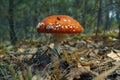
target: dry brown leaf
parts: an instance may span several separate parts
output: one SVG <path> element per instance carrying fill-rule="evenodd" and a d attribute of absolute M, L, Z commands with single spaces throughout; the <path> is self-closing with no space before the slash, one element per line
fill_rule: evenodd
<path fill-rule="evenodd" d="M 111 51 L 112 52 L 106 55 L 114 60 L 119 61 L 120 59 L 120 53 L 114 53 L 115 52 Z"/>
<path fill-rule="evenodd" d="M 30 48 L 29 51 L 29 53 L 33 54 L 37 52 L 38 50 L 38 48 Z"/>
<path fill-rule="evenodd" d="M 78 69 L 79 68 L 83 67 L 78 61 L 77 64 Z"/>
<path fill-rule="evenodd" d="M 108 37 L 108 40 L 106 41 L 113 41 L 113 38 L 112 37 Z"/>
<path fill-rule="evenodd" d="M 3 57 L 6 53 L 6 51 L 0 50 L 0 57 Z"/>
<path fill-rule="evenodd" d="M 34 75 L 31 80 L 40 80 L 38 76 L 36 75 Z"/>
<path fill-rule="evenodd" d="M 62 59 L 66 60 L 70 65 L 72 62 L 72 58 L 69 54 L 68 56 L 68 52 L 65 52 L 61 55 Z"/>
<path fill-rule="evenodd" d="M 21 53 L 25 52 L 25 49 L 23 48 L 19 48 L 17 51 L 17 53 Z"/>
<path fill-rule="evenodd" d="M 92 41 L 88 39 L 87 38 L 86 42 L 90 43 L 94 42 Z"/>
<path fill-rule="evenodd" d="M 82 66 L 88 70 L 90 70 L 90 66 Z"/>
<path fill-rule="evenodd" d="M 52 49 L 54 49 L 54 43 L 51 43 L 48 47 Z"/>

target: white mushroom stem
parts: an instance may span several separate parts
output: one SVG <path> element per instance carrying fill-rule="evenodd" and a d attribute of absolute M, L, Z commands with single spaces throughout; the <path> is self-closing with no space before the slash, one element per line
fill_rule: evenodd
<path fill-rule="evenodd" d="M 65 40 L 67 38 L 67 34 L 61 34 L 63 33 L 59 34 L 54 34 L 53 38 L 54 36 L 54 49 L 56 49 L 60 55 L 60 50 L 61 42 Z"/>

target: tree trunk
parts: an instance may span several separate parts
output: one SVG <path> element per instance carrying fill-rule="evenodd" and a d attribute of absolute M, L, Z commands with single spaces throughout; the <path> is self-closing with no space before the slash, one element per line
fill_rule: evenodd
<path fill-rule="evenodd" d="M 14 28 L 14 0 L 9 0 L 9 17 L 8 18 L 10 31 L 10 38 L 11 44 L 14 44 L 12 45 L 16 44 L 17 39 L 16 34 Z"/>
<path fill-rule="evenodd" d="M 83 10 L 82 19 L 82 23 L 85 29 L 89 29 L 86 27 L 86 19 L 85 15 L 86 17 L 87 7 L 87 2 L 89 1 L 84 0 L 83 3 Z"/>
<path fill-rule="evenodd" d="M 98 3 L 99 6 L 98 11 L 98 15 L 97 22 L 96 35 L 96 39 L 98 39 L 98 34 L 100 25 L 101 25 L 102 13 L 102 7 L 101 9 L 102 5 L 102 0 L 99 0 Z"/>
<path fill-rule="evenodd" d="M 35 0 L 34 3 L 35 7 L 34 5 L 34 14 L 35 12 L 34 19 L 34 26 L 37 26 L 38 21 L 37 17 L 38 19 L 38 13 L 37 6 L 38 8 L 37 4 L 38 6 L 38 1 Z"/>
<path fill-rule="evenodd" d="M 35 4 L 34 9 L 34 14 L 35 12 L 34 19 L 34 26 L 37 26 L 39 22 L 38 19 L 39 15 L 37 14 L 39 14 L 41 10 L 40 10 L 42 8 L 39 8 L 39 10 L 38 9 L 39 6 L 37 5 L 39 4 L 38 1 L 34 0 L 34 6 Z M 35 33 L 34 38 L 37 38 L 40 34 L 39 35 L 36 31 L 36 35 Z"/>
<path fill-rule="evenodd" d="M 108 3 L 108 1 L 104 1 L 104 6 L 105 8 L 103 9 L 104 13 L 104 20 L 105 24 L 104 25 L 103 32 L 104 36 L 103 37 L 103 41 L 106 42 L 106 32 L 108 29 L 110 25 L 109 20 L 110 19 L 109 16 L 109 10 L 105 10 L 106 7 L 107 7 Z"/>

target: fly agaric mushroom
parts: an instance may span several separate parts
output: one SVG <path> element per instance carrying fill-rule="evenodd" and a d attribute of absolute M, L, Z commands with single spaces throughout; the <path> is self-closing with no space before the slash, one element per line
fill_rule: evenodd
<path fill-rule="evenodd" d="M 39 23 L 37 26 L 37 32 L 40 33 L 52 33 L 54 37 L 54 49 L 56 49 L 59 53 L 60 49 L 60 45 L 61 41 L 62 41 L 67 38 L 66 34 L 70 34 L 79 33 L 83 30 L 82 26 L 78 23 L 80 22 L 78 22 L 74 19 L 68 16 L 64 15 L 53 15 L 55 16 L 50 16 L 44 19 L 40 22 Z"/>

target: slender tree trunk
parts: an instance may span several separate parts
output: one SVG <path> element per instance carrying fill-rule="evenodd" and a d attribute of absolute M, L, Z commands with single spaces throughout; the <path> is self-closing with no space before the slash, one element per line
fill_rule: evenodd
<path fill-rule="evenodd" d="M 34 9 L 34 14 L 35 12 L 34 19 L 34 26 L 37 26 L 38 22 L 39 24 L 38 19 L 39 15 L 37 15 L 41 12 L 39 12 L 41 8 L 40 7 L 38 11 L 38 6 L 39 8 L 38 4 L 39 4 L 37 0 L 34 0 L 34 6 L 35 4 Z M 35 34 L 35 38 L 36 38 L 41 35 L 36 32 Z"/>
<path fill-rule="evenodd" d="M 34 5 L 34 14 L 35 12 L 34 19 L 34 25 L 36 26 L 38 22 L 38 18 L 37 20 L 38 16 L 38 10 L 37 9 L 38 1 L 35 0 L 34 3 L 35 7 Z"/>
<path fill-rule="evenodd" d="M 102 0 L 99 0 L 98 3 L 99 7 L 98 10 L 98 14 L 97 23 L 96 36 L 96 40 L 98 38 L 98 34 L 100 25 L 101 25 L 102 13 L 102 7 L 101 9 L 102 5 Z"/>
<path fill-rule="evenodd" d="M 118 38 L 120 42 L 120 15 L 119 10 L 118 10 L 120 6 L 119 5 L 119 3 L 118 2 L 120 1 L 116 0 L 113 0 L 113 4 L 114 3 L 118 4 L 118 5 L 117 4 L 115 8 L 114 8 L 116 12 L 116 18 L 118 22 L 118 28 L 119 32 L 118 33 Z"/>
<path fill-rule="evenodd" d="M 8 18 L 10 31 L 10 38 L 11 44 L 14 44 L 12 45 L 16 44 L 17 39 L 14 27 L 14 0 L 9 0 L 9 17 Z"/>
<path fill-rule="evenodd" d="M 109 10 L 105 10 L 104 8 L 103 12 L 104 10 L 104 22 L 105 22 L 103 30 L 104 31 L 103 35 L 104 33 L 103 40 L 105 43 L 106 41 L 106 29 L 107 31 L 110 25 L 109 20 Z M 106 1 L 104 1 L 104 7 L 106 8 L 108 4 L 108 2 Z"/>
<path fill-rule="evenodd" d="M 86 14 L 87 6 L 87 1 L 85 0 L 83 2 L 83 10 L 82 19 L 82 23 L 85 29 L 89 29 L 86 27 L 86 18 L 85 20 L 86 16 L 85 18 Z"/>

